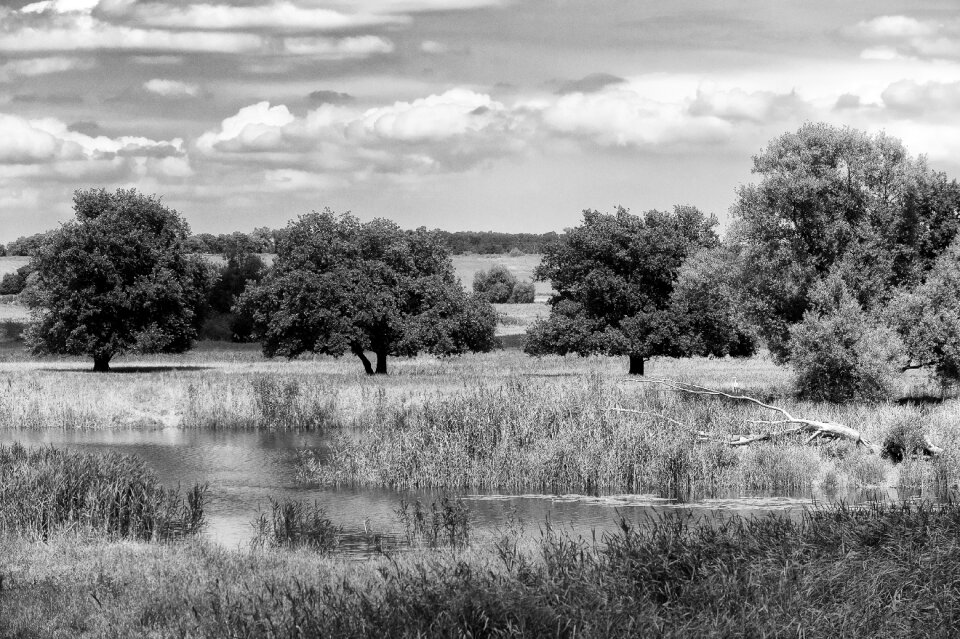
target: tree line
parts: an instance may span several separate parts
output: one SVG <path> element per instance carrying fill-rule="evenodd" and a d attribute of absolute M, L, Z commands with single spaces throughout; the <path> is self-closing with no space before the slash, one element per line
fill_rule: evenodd
<path fill-rule="evenodd" d="M 895 376 L 912 368 L 927 368 L 943 382 L 960 380 L 960 187 L 889 136 L 812 123 L 772 140 L 752 161 L 756 182 L 738 188 L 729 231 L 720 239 L 716 218 L 688 205 L 634 214 L 621 206 L 611 213 L 584 210 L 582 222 L 538 249 L 544 254 L 534 277 L 551 282 L 550 314 L 530 328 L 524 349 L 531 355 L 579 353 L 626 356 L 632 374 L 643 374 L 645 361 L 654 356 L 746 356 L 765 346 L 779 363 L 793 366 L 802 395 L 817 399 L 878 398 L 888 395 Z M 259 251 L 235 233 L 225 251 L 229 276 L 215 280 L 223 287 L 219 309 L 242 317 L 250 338 L 261 341 L 265 355 L 293 357 L 305 353 L 358 356 L 368 374 L 387 372 L 387 357 L 489 350 L 495 345 L 492 301 L 528 293 L 503 269 L 478 274 L 472 295 L 462 291 L 452 270 L 448 233 L 423 229 L 404 230 L 386 219 L 365 222 L 327 210 L 304 215 L 270 237 L 277 259 L 268 270 L 254 254 Z M 129 191 L 87 190 L 75 194 L 76 220 L 43 237 L 30 264 L 37 274 L 24 292 L 35 316 L 27 338 L 35 352 L 91 355 L 101 370 L 112 356 L 128 352 L 178 351 L 189 347 L 207 311 L 201 302 L 215 282 L 208 265 L 198 258 L 185 222 L 156 198 Z"/>

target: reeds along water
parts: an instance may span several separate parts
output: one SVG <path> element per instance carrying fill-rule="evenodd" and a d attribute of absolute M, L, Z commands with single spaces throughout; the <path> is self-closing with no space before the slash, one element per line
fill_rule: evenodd
<path fill-rule="evenodd" d="M 33 535 L 45 539 L 54 534 L 63 532 L 152 541 L 168 540 L 194 535 L 203 528 L 206 487 L 197 484 L 184 495 L 178 490 L 164 488 L 140 459 L 118 454 L 99 455 L 64 451 L 50 447 L 28 448 L 14 444 L 0 447 L 0 532 Z"/>
<path fill-rule="evenodd" d="M 497 386 L 485 386 L 423 401 L 420 405 L 388 404 L 359 422 L 360 435 L 337 438 L 329 455 L 305 459 L 305 473 L 320 482 L 414 488 L 541 490 L 552 492 L 585 492 L 610 491 L 651 492 L 682 499 L 745 491 L 807 492 L 820 487 L 834 491 L 885 483 L 894 463 L 843 442 L 809 445 L 799 438 L 738 448 L 697 440 L 697 430 L 733 435 L 767 427 L 750 424 L 751 420 L 772 419 L 770 411 L 744 403 L 664 392 L 654 386 L 624 383 L 595 374 L 558 381 L 509 376 Z M 847 423 L 881 443 L 897 437 L 904 420 L 948 445 L 957 436 L 944 427 L 945 416 L 888 404 L 844 406 L 799 403 L 787 397 L 776 401 L 799 415 Z M 957 478 L 956 466 L 945 459 L 932 462 L 921 483 L 949 484 L 948 475 Z M 615 407 L 629 408 L 630 413 L 610 411 Z"/>

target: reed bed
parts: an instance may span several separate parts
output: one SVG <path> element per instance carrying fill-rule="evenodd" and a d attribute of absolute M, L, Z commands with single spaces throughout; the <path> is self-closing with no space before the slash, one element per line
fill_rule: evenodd
<path fill-rule="evenodd" d="M 317 504 L 307 504 L 303 502 L 291 500 L 271 502 L 271 513 L 269 517 L 263 513 L 252 524 L 256 533 L 250 545 L 257 548 L 309 549 L 324 554 L 332 552 L 338 547 L 342 531 L 342 526 L 336 525 L 328 518 L 324 509 Z"/>
<path fill-rule="evenodd" d="M 100 455 L 69 452 L 49 447 L 29 448 L 14 444 L 0 447 L 0 533 L 26 534 L 44 539 L 65 532 L 114 538 L 161 541 L 194 535 L 203 528 L 206 488 L 196 485 L 183 496 L 180 491 L 164 488 L 139 458 L 115 454 Z"/>
<path fill-rule="evenodd" d="M 665 516 L 635 527 L 624 522 L 618 531 L 600 540 L 584 541 L 545 527 L 535 540 L 505 538 L 493 546 L 415 551 L 360 563 L 285 550 L 232 551 L 200 543 L 162 545 L 54 543 L 38 545 L 0 539 L 4 552 L 0 561 L 0 636 L 384 637 L 521 636 L 602 637 L 846 636 L 955 636 L 960 625 L 957 586 L 960 581 L 960 508 L 954 503 L 939 506 L 923 503 L 850 508 L 840 505 L 792 519 L 773 514 L 762 518 L 697 521 L 685 516 Z"/>
<path fill-rule="evenodd" d="M 763 428 L 748 422 L 776 417 L 769 411 L 747 403 L 676 394 L 653 385 L 616 380 L 595 372 L 573 378 L 508 377 L 498 386 L 483 386 L 425 400 L 420 404 L 393 405 L 358 424 L 360 431 L 335 438 L 332 450 L 322 456 L 305 456 L 303 473 L 309 478 L 327 484 L 354 484 L 409 488 L 540 490 L 551 492 L 653 492 L 682 499 L 739 491 L 773 491 L 783 493 L 837 492 L 859 487 L 892 485 L 894 463 L 843 442 L 809 445 L 802 438 L 739 448 L 699 441 L 695 432 L 703 430 L 732 436 Z M 932 409 L 886 404 L 841 406 L 798 402 L 782 396 L 773 399 L 796 415 L 846 423 L 881 445 L 928 433 L 944 447 L 956 443 L 957 403 L 945 403 Z M 954 451 L 938 460 L 924 462 L 931 470 L 925 476 L 906 478 L 928 487 L 935 484 L 941 494 L 958 481 L 958 455 Z"/>

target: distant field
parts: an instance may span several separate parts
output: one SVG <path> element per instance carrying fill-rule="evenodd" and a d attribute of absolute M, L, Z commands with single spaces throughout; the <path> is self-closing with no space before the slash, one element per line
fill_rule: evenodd
<path fill-rule="evenodd" d="M 468 290 L 472 290 L 472 285 L 475 273 L 481 270 L 488 270 L 493 266 L 497 264 L 504 266 L 520 280 L 532 280 L 534 270 L 541 260 L 541 254 L 527 254 L 514 257 L 506 254 L 498 255 L 465 254 L 452 256 L 454 268 L 464 287 Z M 549 282 L 534 282 L 536 302 L 544 302 L 554 291 Z"/>
<path fill-rule="evenodd" d="M 27 264 L 30 259 L 29 257 L 15 256 L 4 256 L 0 258 L 0 278 L 2 278 L 5 274 L 10 273 Z"/>

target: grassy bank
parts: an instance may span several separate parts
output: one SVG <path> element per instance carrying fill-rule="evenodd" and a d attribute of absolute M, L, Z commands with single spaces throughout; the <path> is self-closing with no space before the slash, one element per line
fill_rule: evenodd
<path fill-rule="evenodd" d="M 644 636 L 952 636 L 957 632 L 960 573 L 960 506 L 911 506 L 851 510 L 838 507 L 793 520 L 777 516 L 696 523 L 682 517 L 664 518 L 639 528 L 625 527 L 600 542 L 575 541 L 551 530 L 526 543 L 508 535 L 489 546 L 425 551 L 354 563 L 311 553 L 268 550 L 234 552 L 201 543 L 173 544 L 83 543 L 67 538 L 46 545 L 1 539 L 0 635 L 94 637 L 179 636 L 213 637 L 542 636 L 581 637 Z"/>

